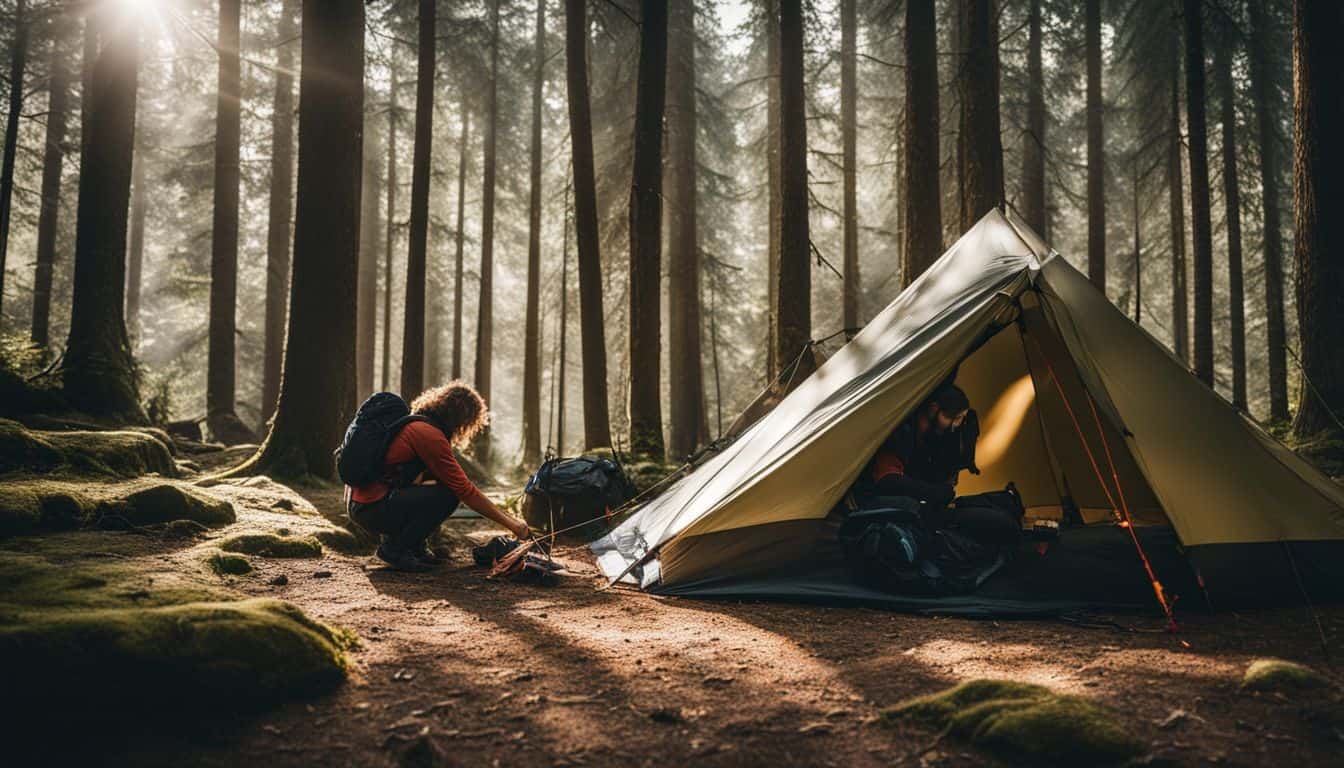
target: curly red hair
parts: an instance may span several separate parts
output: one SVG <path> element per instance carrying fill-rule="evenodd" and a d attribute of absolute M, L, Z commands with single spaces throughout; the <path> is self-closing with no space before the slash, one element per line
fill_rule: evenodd
<path fill-rule="evenodd" d="M 488 407 L 481 395 L 470 385 L 460 380 L 453 380 L 443 385 L 431 388 L 418 395 L 411 403 L 411 412 L 431 417 L 448 436 L 455 447 L 464 447 L 488 424 L 490 416 Z"/>

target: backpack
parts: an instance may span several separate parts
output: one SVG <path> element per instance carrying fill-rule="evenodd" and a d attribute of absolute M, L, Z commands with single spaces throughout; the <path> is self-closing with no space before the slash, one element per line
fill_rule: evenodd
<path fill-rule="evenodd" d="M 875 588 L 894 593 L 925 596 L 942 596 L 966 594 L 974 591 L 1006 563 L 1010 550 L 1005 544 L 985 535 L 974 526 L 964 529 L 956 525 L 949 529 L 929 526 L 927 505 L 908 497 L 883 497 L 883 506 L 850 513 L 837 532 L 846 561 L 857 580 Z M 996 492 L 993 523 L 998 523 L 997 517 L 1011 515 L 1000 505 L 1018 497 L 1011 486 L 1008 492 Z M 988 506 L 988 499 L 969 497 L 980 501 L 981 505 L 965 505 L 967 510 Z"/>
<path fill-rule="evenodd" d="M 411 413 L 409 406 L 403 398 L 392 392 L 379 392 L 372 395 L 362 403 L 345 432 L 341 445 L 335 451 L 338 474 L 342 482 L 353 487 L 365 486 L 383 479 L 385 474 L 385 458 L 391 442 L 405 425 L 413 421 L 431 421 L 427 417 Z"/>
<path fill-rule="evenodd" d="M 592 526 L 583 526 L 577 533 L 580 537 L 604 530 L 606 515 L 635 496 L 635 488 L 617 463 L 609 458 L 578 457 L 574 458 L 557 458 L 546 461 L 528 481 L 521 506 L 526 521 L 536 530 L 546 531 L 567 529 L 591 522 Z"/>

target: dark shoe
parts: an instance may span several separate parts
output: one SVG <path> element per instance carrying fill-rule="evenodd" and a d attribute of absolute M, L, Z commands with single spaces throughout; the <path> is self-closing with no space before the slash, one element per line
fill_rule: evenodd
<path fill-rule="evenodd" d="M 427 543 L 422 545 L 419 551 L 415 553 L 416 558 L 422 562 L 432 566 L 437 566 L 444 562 L 445 558 L 436 553 Z"/>
<path fill-rule="evenodd" d="M 378 547 L 375 553 L 376 557 L 384 562 L 393 570 L 408 572 L 424 572 L 429 570 L 431 566 L 421 561 L 411 551 L 400 551 L 389 547 L 384 543 Z"/>

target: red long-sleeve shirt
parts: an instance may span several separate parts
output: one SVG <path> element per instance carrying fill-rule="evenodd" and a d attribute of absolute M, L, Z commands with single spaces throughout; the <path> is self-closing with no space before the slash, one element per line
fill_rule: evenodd
<path fill-rule="evenodd" d="M 411 421 L 404 426 L 392 441 L 385 456 L 386 479 L 395 473 L 396 466 L 417 459 L 425 464 L 427 474 L 452 491 L 462 503 L 479 512 L 489 508 L 490 502 L 467 476 L 456 459 L 451 444 L 442 431 L 432 424 L 421 421 Z M 385 498 L 391 490 L 391 483 L 387 479 L 371 484 L 350 489 L 352 500 L 362 503 L 372 503 Z"/>

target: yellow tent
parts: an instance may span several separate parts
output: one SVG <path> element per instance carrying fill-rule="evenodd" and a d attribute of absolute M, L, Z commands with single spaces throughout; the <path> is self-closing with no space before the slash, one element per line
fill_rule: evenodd
<path fill-rule="evenodd" d="M 593 548 L 606 575 L 662 592 L 715 594 L 716 584 L 761 585 L 817 560 L 834 530 L 833 511 L 882 441 L 933 389 L 953 375 L 981 414 L 980 475 L 963 474 L 959 495 L 997 489 L 1015 481 L 1032 518 L 1059 518 L 1072 511 L 1087 524 L 1113 525 L 1128 519 L 1138 526 L 1170 526 L 1183 547 L 1344 541 L 1344 489 L 1277 442 L 1190 374 L 1188 368 L 1117 309 L 1091 283 L 1010 212 L 991 211 L 833 357 L 727 448 L 639 509 Z"/>

